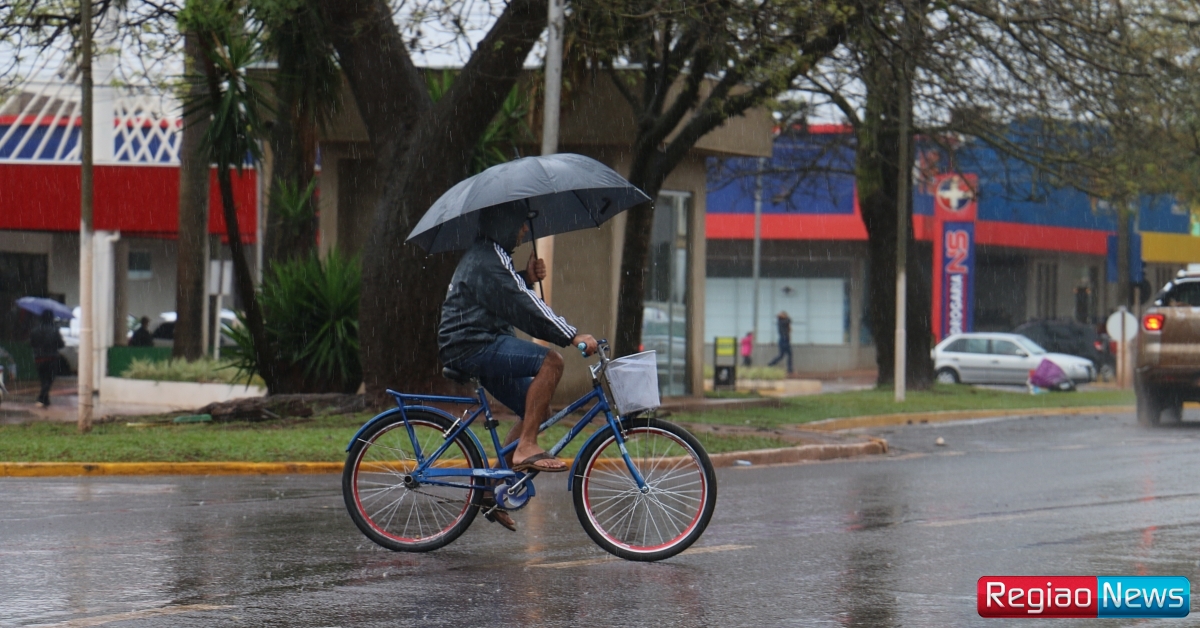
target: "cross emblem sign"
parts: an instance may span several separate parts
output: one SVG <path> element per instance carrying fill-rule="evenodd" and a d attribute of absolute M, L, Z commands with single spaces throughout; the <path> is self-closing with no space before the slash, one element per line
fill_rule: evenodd
<path fill-rule="evenodd" d="M 974 197 L 974 193 L 960 176 L 951 176 L 942 181 L 938 186 L 936 195 L 942 207 L 951 212 L 960 212 Z"/>

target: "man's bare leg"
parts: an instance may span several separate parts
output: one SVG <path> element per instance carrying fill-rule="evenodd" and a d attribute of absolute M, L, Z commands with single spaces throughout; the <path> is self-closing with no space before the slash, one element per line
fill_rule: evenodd
<path fill-rule="evenodd" d="M 546 356 L 527 393 L 525 417 L 514 430 L 520 429 L 520 441 L 514 453 L 513 460 L 519 463 L 545 451 L 537 443 L 539 425 L 549 416 L 549 403 L 563 373 L 564 361 L 561 355 L 554 351 L 549 351 Z M 542 462 L 541 466 L 560 468 L 566 468 L 561 461 L 556 462 Z"/>

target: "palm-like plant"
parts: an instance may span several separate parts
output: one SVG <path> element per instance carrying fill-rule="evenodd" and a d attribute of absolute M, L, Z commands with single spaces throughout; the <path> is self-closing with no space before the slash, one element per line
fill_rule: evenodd
<path fill-rule="evenodd" d="M 273 265 L 265 279 L 260 299 L 267 321 L 267 336 L 280 362 L 279 384 L 280 392 L 354 392 L 363 378 L 359 357 L 358 315 L 361 290 L 361 270 L 357 258 L 345 258 L 334 249 L 323 262 L 314 254 L 301 259 L 286 260 Z M 249 378 L 260 371 L 247 329 L 243 326 L 226 330 L 238 345 L 231 353 L 240 372 Z"/>
<path fill-rule="evenodd" d="M 204 139 L 204 151 L 216 166 L 223 213 L 233 261 L 236 286 L 245 311 L 245 325 L 251 339 L 260 374 L 272 393 L 277 388 L 275 355 L 266 335 L 263 318 L 242 241 L 233 191 L 231 170 L 236 169 L 240 174 L 248 161 L 257 162 L 261 157 L 258 141 L 263 129 L 261 114 L 266 102 L 261 88 L 249 74 L 249 69 L 261 58 L 257 34 L 248 30 L 244 6 L 233 0 L 190 0 L 178 18 L 182 29 L 196 34 L 204 52 L 202 77 L 195 78 L 205 85 L 204 95 L 185 103 L 186 115 L 201 113 L 209 117 L 210 125 Z"/>

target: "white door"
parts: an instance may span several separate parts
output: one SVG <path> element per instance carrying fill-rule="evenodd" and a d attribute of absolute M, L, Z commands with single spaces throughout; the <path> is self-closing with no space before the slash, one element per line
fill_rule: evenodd
<path fill-rule="evenodd" d="M 963 353 L 958 354 L 960 378 L 963 383 L 979 383 L 988 381 L 988 369 L 990 358 L 988 345 L 989 341 L 983 338 L 966 338 Z"/>
<path fill-rule="evenodd" d="M 1027 380 L 1029 371 L 1036 366 L 1031 364 L 1031 359 L 1024 350 L 1012 341 L 1000 339 L 992 340 L 989 380 L 999 383 L 1024 384 Z"/>

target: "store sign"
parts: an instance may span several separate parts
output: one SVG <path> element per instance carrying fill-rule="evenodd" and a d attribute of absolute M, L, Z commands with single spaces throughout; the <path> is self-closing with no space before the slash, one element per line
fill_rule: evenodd
<path fill-rule="evenodd" d="M 936 268 L 932 309 L 934 333 L 939 340 L 952 334 L 972 331 L 973 325 L 974 277 L 978 178 L 972 174 L 949 173 L 936 176 L 934 183 L 934 215 L 936 246 L 934 252 Z"/>
<path fill-rule="evenodd" d="M 973 312 L 974 254 L 975 226 L 973 222 L 950 222 L 944 224 L 942 242 L 943 263 L 941 270 L 942 279 L 941 284 L 942 324 L 941 337 L 970 331 Z"/>

